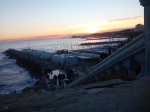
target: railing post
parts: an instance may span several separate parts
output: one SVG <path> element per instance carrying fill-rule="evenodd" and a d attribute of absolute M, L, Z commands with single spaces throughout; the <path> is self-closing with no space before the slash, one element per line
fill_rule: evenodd
<path fill-rule="evenodd" d="M 150 77 L 150 0 L 140 0 L 141 5 L 144 7 L 144 23 L 145 29 L 144 36 L 145 50 L 145 75 L 149 75 Z"/>
<path fill-rule="evenodd" d="M 133 79 L 137 76 L 135 76 L 135 70 L 134 61 L 131 57 L 131 60 L 130 58 L 128 59 L 123 61 L 122 64 L 126 69 L 128 73 L 128 76 L 132 79 Z"/>
<path fill-rule="evenodd" d="M 141 67 L 141 71 L 138 75 L 137 77 L 139 78 L 143 76 L 144 76 L 145 70 L 145 58 L 144 55 L 145 57 L 145 53 L 143 52 L 135 56 L 135 60 L 136 60 L 140 63 Z M 144 58 L 143 58 L 143 57 L 144 57 Z"/>

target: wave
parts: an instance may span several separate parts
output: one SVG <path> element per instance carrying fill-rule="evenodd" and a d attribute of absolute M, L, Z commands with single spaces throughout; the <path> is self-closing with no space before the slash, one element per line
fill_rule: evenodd
<path fill-rule="evenodd" d="M 2 53 L 0 53 L 0 94 L 10 94 L 12 91 L 16 90 L 15 91 L 19 92 L 23 89 L 28 86 L 32 86 L 35 83 L 36 79 L 31 76 L 27 70 L 21 67 L 20 67 L 16 64 L 16 60 L 12 59 L 8 59 L 10 58 L 6 56 Z"/>

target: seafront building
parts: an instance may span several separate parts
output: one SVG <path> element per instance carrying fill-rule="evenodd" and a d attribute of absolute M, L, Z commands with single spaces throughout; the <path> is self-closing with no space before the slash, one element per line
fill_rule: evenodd
<path fill-rule="evenodd" d="M 45 60 L 54 62 L 54 63 L 59 65 L 62 66 L 69 66 L 76 65 L 78 63 L 78 59 L 83 60 L 99 59 L 100 58 L 100 54 L 89 53 L 83 52 L 76 52 L 78 51 L 74 52 L 66 53 L 59 54 L 54 52 L 54 53 L 43 51 L 36 50 L 30 49 L 23 49 L 23 52 L 27 53 L 39 58 L 45 59 Z"/>

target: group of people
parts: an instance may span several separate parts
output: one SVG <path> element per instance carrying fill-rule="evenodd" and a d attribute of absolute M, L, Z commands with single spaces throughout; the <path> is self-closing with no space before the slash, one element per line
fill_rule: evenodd
<path fill-rule="evenodd" d="M 57 74 L 59 75 L 53 74 L 53 72 L 47 72 L 45 75 L 46 79 L 52 82 L 53 82 L 54 85 L 57 85 L 57 79 L 60 86 L 61 85 L 63 80 L 65 79 L 65 75 L 66 74 L 62 73 Z"/>
<path fill-rule="evenodd" d="M 55 85 L 57 85 L 57 79 L 60 86 L 64 81 L 67 85 L 68 84 L 74 80 L 75 78 L 79 76 L 78 72 L 76 71 L 71 70 L 73 69 L 68 69 L 65 71 L 66 75 L 65 77 L 65 74 L 62 72 L 60 72 L 60 73 L 56 75 L 55 73 L 54 75 L 51 69 L 47 69 L 49 70 L 45 70 L 45 75 L 46 79 L 50 81 Z"/>
<path fill-rule="evenodd" d="M 65 79 L 65 74 L 61 73 L 57 74 L 59 75 L 54 75 L 53 77 L 53 81 L 56 86 L 57 82 L 57 78 L 58 80 L 59 85 L 61 85 L 63 80 Z"/>

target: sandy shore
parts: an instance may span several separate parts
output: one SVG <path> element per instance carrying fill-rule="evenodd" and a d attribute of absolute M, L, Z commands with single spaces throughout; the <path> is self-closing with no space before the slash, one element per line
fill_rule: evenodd
<path fill-rule="evenodd" d="M 129 82 L 125 82 L 119 79 L 112 80 L 99 83 L 96 83 L 84 86 L 68 89 L 56 91 L 52 91 L 46 92 L 47 91 L 39 92 L 34 92 L 17 94 L 5 95 L 0 95 L 0 112 L 53 112 L 150 112 L 150 77 L 145 77 L 138 80 L 137 80 Z"/>

